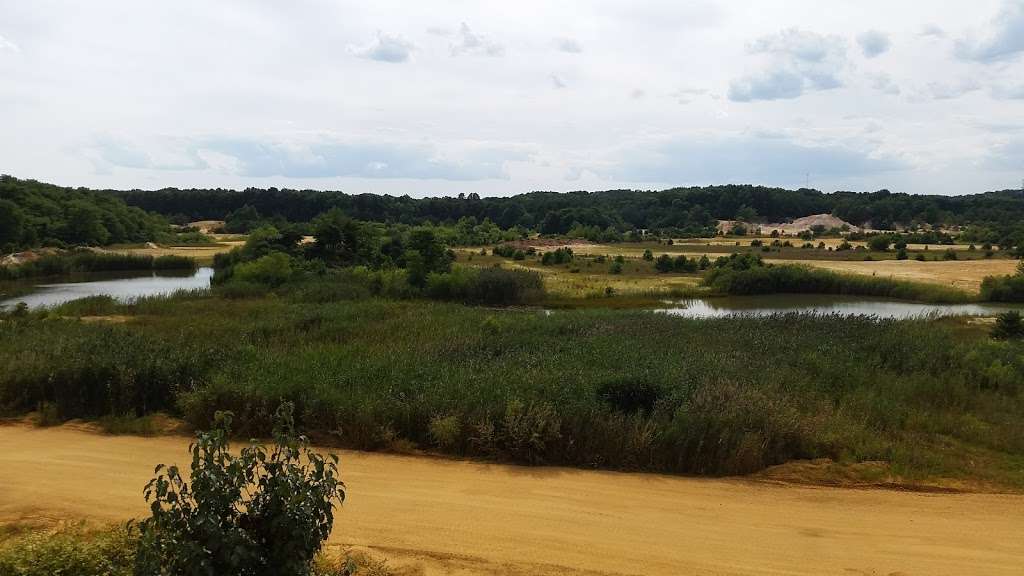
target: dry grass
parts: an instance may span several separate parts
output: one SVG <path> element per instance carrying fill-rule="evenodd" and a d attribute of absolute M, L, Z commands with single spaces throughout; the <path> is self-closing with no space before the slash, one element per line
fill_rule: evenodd
<path fill-rule="evenodd" d="M 965 260 L 920 262 L 915 260 L 841 261 L 807 260 L 773 260 L 779 263 L 794 263 L 818 267 L 840 272 L 883 277 L 948 286 L 976 293 L 980 290 L 981 281 L 987 276 L 1013 274 L 1017 265 L 1016 260 L 987 259 L 983 260 Z"/>
<path fill-rule="evenodd" d="M 189 257 L 194 259 L 201 264 L 210 263 L 216 254 L 227 252 L 244 244 L 244 240 L 219 241 L 216 246 L 164 246 L 153 244 L 143 247 L 135 247 L 112 249 L 106 251 L 138 255 L 146 255 L 155 257 L 172 255 Z"/>

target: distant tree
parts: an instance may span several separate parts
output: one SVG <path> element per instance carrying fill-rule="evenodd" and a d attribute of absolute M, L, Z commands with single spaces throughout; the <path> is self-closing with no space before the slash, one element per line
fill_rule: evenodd
<path fill-rule="evenodd" d="M 658 272 L 665 273 L 673 271 L 673 262 L 671 257 L 667 254 L 661 254 L 655 261 L 655 267 Z"/>
<path fill-rule="evenodd" d="M 903 248 L 899 248 L 897 252 L 897 260 L 907 260 L 908 258 L 908 253 L 905 247 Z"/>
<path fill-rule="evenodd" d="M 16 203 L 6 200 L 0 199 L 0 250 L 7 248 L 12 249 L 21 245 L 24 234 L 25 216 L 24 212 Z"/>
<path fill-rule="evenodd" d="M 996 323 L 991 332 L 991 336 L 996 339 L 1003 339 L 1003 340 L 1024 338 L 1024 319 L 1019 311 L 1014 310 L 1002 313 L 997 316 Z"/>
<path fill-rule="evenodd" d="M 310 250 L 310 256 L 320 259 L 331 266 L 345 266 L 374 263 L 379 249 L 376 236 L 366 225 L 347 216 L 339 208 L 334 208 L 316 217 L 312 224 L 315 241 Z"/>
<path fill-rule="evenodd" d="M 740 207 L 736 214 L 736 218 L 735 219 L 743 222 L 752 223 L 758 220 L 758 212 L 752 207 L 744 205 Z"/>
<path fill-rule="evenodd" d="M 871 236 L 867 241 L 867 245 L 869 249 L 876 251 L 884 252 L 888 251 L 892 241 L 891 237 L 887 235 L 881 234 L 879 235 Z"/>
<path fill-rule="evenodd" d="M 259 225 L 260 219 L 260 213 L 252 206 L 248 204 L 226 215 L 225 220 L 225 231 L 232 233 L 247 233 Z"/>
<path fill-rule="evenodd" d="M 67 217 L 62 235 L 62 239 L 69 244 L 92 245 L 103 245 L 109 240 L 110 234 L 103 224 L 103 212 L 99 207 L 84 200 L 76 200 L 68 203 L 66 211 Z"/>
<path fill-rule="evenodd" d="M 648 261 L 653 261 L 654 257 L 652 252 L 650 249 L 646 249 L 643 253 L 643 260 Z"/>
<path fill-rule="evenodd" d="M 431 227 L 419 227 L 412 230 L 409 235 L 404 259 L 408 274 L 410 284 L 421 288 L 425 286 L 427 277 L 431 272 L 442 273 L 450 271 L 453 256 Z"/>

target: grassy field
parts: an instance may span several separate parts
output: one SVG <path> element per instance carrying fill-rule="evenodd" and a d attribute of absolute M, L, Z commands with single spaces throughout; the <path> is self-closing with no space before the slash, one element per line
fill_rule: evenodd
<path fill-rule="evenodd" d="M 198 246 L 163 246 L 154 244 L 137 246 L 113 247 L 105 250 L 111 252 L 158 257 L 172 255 L 192 258 L 202 265 L 209 265 L 216 254 L 227 252 L 244 244 L 244 239 L 234 239 L 219 241 L 213 246 L 202 245 Z"/>
<path fill-rule="evenodd" d="M 242 435 L 266 435 L 274 408 L 283 398 L 296 401 L 301 425 L 321 441 L 363 449 L 428 449 L 468 456 L 535 463 L 709 474 L 747 473 L 790 460 L 826 457 L 842 462 L 887 461 L 899 476 L 912 479 L 950 477 L 1024 487 L 1024 432 L 1021 427 L 1024 351 L 1020 344 L 992 342 L 981 329 L 949 321 L 887 321 L 796 316 L 686 320 L 644 311 L 576 310 L 545 314 L 538 310 L 500 310 L 418 301 L 363 300 L 307 303 L 298 295 L 226 300 L 215 293 L 90 308 L 89 315 L 114 314 L 130 319 L 120 324 L 55 319 L 73 315 L 74 308 L 3 321 L 0 342 L 0 407 L 10 415 L 45 406 L 55 419 L 172 411 L 196 426 L 208 426 L 216 410 L 233 410 Z"/>
<path fill-rule="evenodd" d="M 801 264 L 843 273 L 862 275 L 943 286 L 977 294 L 985 276 L 1013 275 L 1018 260 L 999 257 L 985 259 L 981 251 L 971 253 L 960 251 L 958 260 L 943 260 L 942 255 L 947 247 L 932 246 L 930 250 L 911 251 L 908 260 L 896 260 L 896 252 L 846 251 L 827 251 L 794 247 L 773 248 L 768 252 L 749 247 L 749 240 L 744 239 L 740 247 L 732 240 L 715 239 L 698 241 L 686 240 L 669 245 L 650 243 L 597 244 L 585 243 L 568 245 L 578 257 L 573 263 L 559 266 L 542 266 L 536 257 L 520 261 L 494 256 L 480 256 L 477 249 L 460 250 L 459 261 L 479 265 L 525 266 L 542 272 L 551 292 L 566 297 L 583 297 L 599 294 L 609 286 L 619 293 L 652 294 L 681 290 L 689 294 L 699 282 L 699 274 L 659 274 L 651 263 L 641 259 L 647 249 L 655 256 L 663 254 L 696 258 L 706 255 L 711 259 L 734 253 L 751 253 L 760 255 L 766 262 L 781 264 Z M 603 256 L 609 261 L 619 255 L 626 260 L 621 275 L 608 274 L 609 264 L 598 265 L 593 259 Z M 923 262 L 914 259 L 919 252 L 929 259 Z M 537 248 L 542 252 L 555 247 Z"/>

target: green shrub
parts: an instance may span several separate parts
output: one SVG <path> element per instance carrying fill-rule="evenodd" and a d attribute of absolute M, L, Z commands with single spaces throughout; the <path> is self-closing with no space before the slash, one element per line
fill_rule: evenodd
<path fill-rule="evenodd" d="M 1012 276 L 992 276 L 984 278 L 981 287 L 981 299 L 996 302 L 1024 302 L 1024 274 L 1017 274 Z"/>
<path fill-rule="evenodd" d="M 132 530 L 121 527 L 102 530 L 88 530 L 81 526 L 71 526 L 56 531 L 44 530 L 33 530 L 0 540 L 0 576 L 129 576 L 134 574 L 133 569 L 137 543 L 137 534 Z"/>
<path fill-rule="evenodd" d="M 1024 338 L 1024 321 L 1021 312 L 1015 310 L 1002 313 L 997 316 L 995 325 L 992 330 L 991 334 L 993 338 L 1007 340 Z"/>
<path fill-rule="evenodd" d="M 273 252 L 252 261 L 238 264 L 234 267 L 233 277 L 237 281 L 266 285 L 272 287 L 280 286 L 293 277 L 294 272 L 291 258 L 286 254 L 279 252 Z"/>
<path fill-rule="evenodd" d="M 500 268 L 457 268 L 448 273 L 433 273 L 428 276 L 425 294 L 434 299 L 493 305 L 523 304 L 540 300 L 544 296 L 543 281 L 537 272 L 515 269 L 511 270 Z"/>
<path fill-rule="evenodd" d="M 228 434 L 230 415 L 222 415 L 219 428 L 200 434 L 190 448 L 192 458 L 190 482 L 186 481 L 176 466 L 156 468 L 157 476 L 146 485 L 145 495 L 151 506 L 152 516 L 139 524 L 141 533 L 136 566 L 137 573 L 206 576 L 210 574 L 272 574 L 280 576 L 309 576 L 314 560 L 334 526 L 334 504 L 344 501 L 344 486 L 337 475 L 337 456 L 326 458 L 308 448 L 305 439 L 294 435 L 290 405 L 285 404 L 278 410 L 272 451 L 256 444 L 245 447 L 237 457 L 229 451 Z"/>
<path fill-rule="evenodd" d="M 829 294 L 873 296 L 934 302 L 965 302 L 970 300 L 969 295 L 956 289 L 941 286 L 915 283 L 871 276 L 841 274 L 826 270 L 797 265 L 771 265 L 753 264 L 746 268 L 727 265 L 714 268 L 705 276 L 704 283 L 719 293 L 733 295 L 749 295 L 783 293 Z M 731 259 L 737 263 L 744 263 L 738 259 Z"/>

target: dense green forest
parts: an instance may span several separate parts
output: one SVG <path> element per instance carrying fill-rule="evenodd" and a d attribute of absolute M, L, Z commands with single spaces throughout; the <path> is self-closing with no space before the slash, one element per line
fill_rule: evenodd
<path fill-rule="evenodd" d="M 332 191 L 249 188 L 243 191 L 216 189 L 166 189 L 154 191 L 111 191 L 132 205 L 182 220 L 223 219 L 229 214 L 248 206 L 264 216 L 278 215 L 290 221 L 306 221 L 336 206 L 348 215 L 359 220 L 414 224 L 455 222 L 464 217 L 490 220 L 505 229 L 517 226 L 551 234 L 565 234 L 576 224 L 623 230 L 639 228 L 701 231 L 714 225 L 716 219 L 731 219 L 743 216 L 757 221 L 774 222 L 828 212 L 857 225 L 870 222 L 874 228 L 887 229 L 894 226 L 982 224 L 993 227 L 1013 226 L 1024 220 L 1024 192 L 1006 191 L 958 196 L 923 196 L 882 191 L 871 193 L 837 192 L 828 194 L 808 189 L 792 190 L 754 186 L 729 185 L 652 191 L 615 190 L 598 192 L 534 192 L 508 197 L 480 197 L 476 194 L 454 197 L 415 198 L 368 194 L 353 195 Z"/>
<path fill-rule="evenodd" d="M 166 233 L 168 224 L 164 218 L 128 204 L 113 194 L 80 188 L 76 189 L 65 188 L 29 180 L 22 180 L 7 176 L 0 176 L 0 253 L 38 246 L 102 245 L 151 241 Z"/>
<path fill-rule="evenodd" d="M 408 225 L 443 224 L 462 226 L 450 243 L 464 244 L 489 243 L 515 237 L 530 229 L 545 234 L 572 234 L 602 241 L 619 241 L 635 229 L 647 229 L 667 235 L 696 236 L 713 235 L 717 219 L 740 219 L 761 222 L 778 222 L 814 214 L 829 213 L 857 225 L 868 224 L 877 229 L 914 228 L 921 226 L 966 226 L 965 240 L 1011 247 L 1024 244 L 1024 191 L 1011 190 L 959 196 L 912 195 L 885 191 L 870 193 L 841 192 L 827 193 L 806 189 L 794 190 L 744 185 L 733 185 L 648 191 L 616 190 L 597 192 L 534 192 L 508 197 L 480 197 L 475 194 L 414 199 L 410 197 L 307 190 L 249 188 L 242 191 L 219 189 L 104 190 L 70 189 L 4 176 L 0 184 L 0 244 L 27 245 L 52 243 L 97 244 L 151 240 L 163 226 L 162 220 L 145 212 L 157 213 L 179 225 L 196 220 L 227 220 L 229 232 L 246 232 L 264 224 L 307 223 L 336 207 L 354 220 Z"/>

